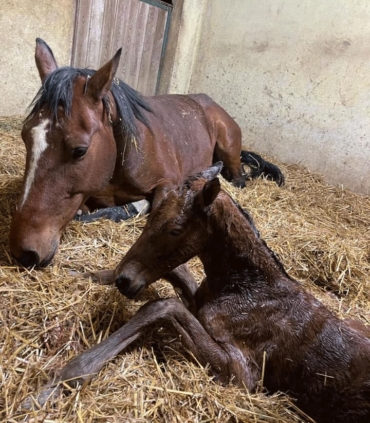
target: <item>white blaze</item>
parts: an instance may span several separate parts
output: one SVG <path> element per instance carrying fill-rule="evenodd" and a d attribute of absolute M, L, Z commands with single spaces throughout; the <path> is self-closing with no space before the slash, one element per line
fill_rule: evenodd
<path fill-rule="evenodd" d="M 31 130 L 33 141 L 30 163 L 29 169 L 26 180 L 25 185 L 23 199 L 20 207 L 22 208 L 28 196 L 30 189 L 35 178 L 36 171 L 38 162 L 42 154 L 46 149 L 48 145 L 46 140 L 46 136 L 47 130 L 45 129 L 50 120 L 46 119 Z"/>

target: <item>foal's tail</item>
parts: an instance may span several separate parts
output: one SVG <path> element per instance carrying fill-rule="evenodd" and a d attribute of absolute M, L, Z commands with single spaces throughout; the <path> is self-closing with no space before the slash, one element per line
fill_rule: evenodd
<path fill-rule="evenodd" d="M 242 165 L 246 165 L 250 167 L 251 171 L 250 173 L 246 175 L 248 179 L 254 179 L 262 175 L 276 182 L 277 186 L 281 186 L 284 184 L 285 180 L 284 176 L 279 167 L 269 162 L 264 160 L 261 156 L 255 153 L 243 150 L 242 149 L 241 155 L 241 159 Z"/>

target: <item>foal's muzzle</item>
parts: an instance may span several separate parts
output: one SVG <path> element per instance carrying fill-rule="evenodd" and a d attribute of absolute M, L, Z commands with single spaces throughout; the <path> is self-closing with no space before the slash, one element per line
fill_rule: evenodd
<path fill-rule="evenodd" d="M 132 279 L 126 276 L 119 276 L 118 278 L 117 276 L 115 283 L 117 288 L 120 292 L 122 294 L 126 296 L 127 298 L 132 299 L 136 297 L 139 293 L 145 286 L 145 284 L 137 283 L 133 283 Z"/>

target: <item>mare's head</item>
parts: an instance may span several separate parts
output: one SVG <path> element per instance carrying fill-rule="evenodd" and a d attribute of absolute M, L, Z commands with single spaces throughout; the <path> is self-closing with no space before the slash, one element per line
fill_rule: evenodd
<path fill-rule="evenodd" d="M 120 292 L 130 298 L 134 297 L 141 291 L 167 273 L 196 255 L 200 253 L 205 244 L 207 237 L 207 221 L 212 211 L 212 204 L 220 191 L 220 183 L 217 177 L 223 167 L 221 161 L 206 170 L 190 178 L 176 191 L 171 191 L 151 213 L 142 234 L 120 263 L 115 272 L 116 285 Z"/>
<path fill-rule="evenodd" d="M 106 186 L 112 176 L 116 164 L 117 150 L 111 119 L 121 121 L 112 85 L 120 57 L 121 49 L 117 52 L 114 58 L 97 71 L 67 67 L 58 68 L 55 58 L 50 48 L 44 41 L 37 39 L 35 57 L 37 66 L 42 83 L 42 87 L 32 103 L 31 113 L 25 120 L 22 131 L 22 138 L 25 144 L 27 153 L 23 187 L 12 221 L 10 233 L 10 247 L 12 256 L 25 267 L 48 265 L 57 249 L 62 231 L 86 199 Z M 117 92 L 123 83 L 115 79 L 114 88 Z M 132 115 L 131 126 L 134 119 Z"/>

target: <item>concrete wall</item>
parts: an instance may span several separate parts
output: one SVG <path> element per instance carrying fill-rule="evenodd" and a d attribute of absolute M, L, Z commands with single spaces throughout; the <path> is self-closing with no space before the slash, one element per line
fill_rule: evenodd
<path fill-rule="evenodd" d="M 370 193 L 370 2 L 364 0 L 174 0 L 173 22 L 161 83 L 161 92 L 204 92 L 210 95 L 226 109 L 239 123 L 243 131 L 244 143 L 248 148 L 275 156 L 284 162 L 301 163 L 325 175 L 328 181 L 348 187 L 358 192 Z M 52 47 L 59 65 L 69 64 L 72 44 L 75 4 L 74 0 L 1 0 L 0 39 L 2 50 L 0 57 L 0 115 L 24 114 L 26 108 L 38 90 L 40 83 L 34 60 L 35 37 L 41 37 Z"/>
<path fill-rule="evenodd" d="M 39 37 L 45 40 L 52 48 L 59 65 L 69 64 L 72 44 L 75 4 L 75 0 L 1 0 L 0 27 L 0 43 L 1 47 L 0 64 L 0 91 L 1 95 L 0 108 L 0 116 L 5 116 L 19 114 L 24 114 L 27 107 L 32 100 L 40 86 L 40 81 L 34 60 L 35 38 Z"/>
<path fill-rule="evenodd" d="M 208 0 L 173 0 L 173 9 L 167 47 L 166 46 L 165 59 L 162 68 L 159 90 L 159 94 L 174 93 L 179 93 L 181 94 L 189 92 L 191 79 L 200 41 L 200 35 L 202 30 L 202 26 Z"/>
<path fill-rule="evenodd" d="M 207 0 L 206 5 L 199 6 L 199 12 L 204 12 L 198 46 L 189 83 L 189 92 L 206 92 L 223 106 L 241 125 L 245 144 L 248 148 L 275 156 L 285 162 L 302 163 L 311 170 L 321 172 L 330 183 L 341 184 L 358 192 L 370 194 L 370 2 L 366 0 L 233 0 Z M 178 81 L 172 81 L 173 92 L 178 87 L 186 87 L 186 80 L 177 72 Z"/>

